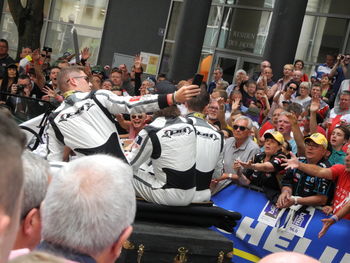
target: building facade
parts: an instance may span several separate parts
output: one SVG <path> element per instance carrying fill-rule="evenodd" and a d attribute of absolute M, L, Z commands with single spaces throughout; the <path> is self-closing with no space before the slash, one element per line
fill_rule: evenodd
<path fill-rule="evenodd" d="M 48 46 L 53 48 L 53 59 L 59 57 L 66 51 L 74 52 L 73 43 L 70 33 L 73 24 L 77 29 L 80 48 L 87 46 L 91 48 L 92 53 L 91 64 L 112 65 L 117 65 L 123 58 L 131 60 L 133 56 L 141 51 L 160 55 L 157 72 L 168 73 L 172 58 L 173 48 L 176 42 L 176 32 L 183 4 L 183 0 L 116 0 L 112 1 L 104 0 L 45 0 L 44 17 L 44 24 L 41 35 L 42 46 Z M 242 68 L 251 73 L 256 70 L 263 59 L 274 10 L 277 0 L 212 0 L 200 61 L 201 69 L 207 71 L 209 76 L 215 66 L 220 65 L 224 70 L 224 78 L 231 83 L 235 70 Z M 295 56 L 295 59 L 303 59 L 306 65 L 305 72 L 310 74 L 315 64 L 323 62 L 326 54 L 350 53 L 350 5 L 348 0 L 306 0 L 307 4 Z M 13 56 L 17 48 L 17 30 L 9 11 L 7 0 L 2 0 L 0 4 L 2 8 L 1 24 L 1 33 L 0 37 L 8 40 L 10 45 L 10 52 Z M 288 46 L 281 46 L 280 49 L 288 49 Z M 288 34 L 287 31 L 280 34 Z"/>

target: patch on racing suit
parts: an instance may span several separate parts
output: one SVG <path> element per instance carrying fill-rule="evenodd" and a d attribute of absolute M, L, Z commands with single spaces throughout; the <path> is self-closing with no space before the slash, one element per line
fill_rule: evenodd
<path fill-rule="evenodd" d="M 162 134 L 162 138 L 164 137 L 171 138 L 173 136 L 179 136 L 185 134 L 189 134 L 193 132 L 193 131 L 194 130 L 189 127 L 185 127 L 185 128 L 177 130 L 165 130 L 163 136 Z"/>
<path fill-rule="evenodd" d="M 65 113 L 61 115 L 59 121 L 57 122 L 67 121 L 67 119 L 76 117 L 80 115 L 85 111 L 88 111 L 91 107 L 96 105 L 90 102 L 87 102 L 80 107 L 79 107 L 77 111 L 72 113 Z"/>
<path fill-rule="evenodd" d="M 209 139 L 213 139 L 214 141 L 219 140 L 219 138 L 216 134 L 210 133 L 201 133 L 201 132 L 197 130 L 196 133 L 198 136 Z"/>

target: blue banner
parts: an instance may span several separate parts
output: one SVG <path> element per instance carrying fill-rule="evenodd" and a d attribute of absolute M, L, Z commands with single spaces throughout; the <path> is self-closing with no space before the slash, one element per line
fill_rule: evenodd
<path fill-rule="evenodd" d="M 242 216 L 235 229 L 235 233 L 231 234 L 220 232 L 234 242 L 234 262 L 258 262 L 259 259 L 273 252 L 286 251 L 294 251 L 311 256 L 323 262 L 346 263 L 350 262 L 350 246 L 349 242 L 350 224 L 350 220 L 341 220 L 331 226 L 326 234 L 319 240 L 318 234 L 322 227 L 321 219 L 328 217 L 323 212 L 316 209 L 312 214 L 307 211 L 294 217 L 293 223 L 305 228 L 302 234 L 298 233 L 293 227 L 288 231 L 277 228 L 257 220 L 262 212 L 271 209 L 267 204 L 268 201 L 264 194 L 239 186 L 231 185 L 213 197 L 212 199 L 216 205 L 229 210 L 240 212 Z M 272 209 L 270 214 L 273 218 L 277 212 Z M 284 214 L 289 214 L 287 209 Z M 296 231 L 293 234 L 290 230 Z"/>

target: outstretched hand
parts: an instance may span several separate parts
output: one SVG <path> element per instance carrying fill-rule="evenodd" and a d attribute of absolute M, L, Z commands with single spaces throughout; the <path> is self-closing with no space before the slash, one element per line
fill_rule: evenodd
<path fill-rule="evenodd" d="M 183 103 L 186 101 L 191 99 L 196 96 L 200 94 L 200 89 L 198 85 L 190 85 L 188 86 L 184 86 L 179 89 L 175 94 L 175 101 L 178 103 Z"/>
<path fill-rule="evenodd" d="M 323 226 L 321 230 L 318 235 L 318 238 L 320 238 L 325 235 L 331 225 L 332 225 L 336 222 L 331 218 L 327 218 L 320 220 L 323 222 Z"/>
<path fill-rule="evenodd" d="M 253 169 L 253 163 L 250 159 L 248 162 L 245 162 L 238 160 L 238 163 L 241 164 L 239 165 L 245 169 Z"/>
<path fill-rule="evenodd" d="M 291 152 L 290 153 L 291 157 L 290 159 L 284 158 L 281 160 L 285 163 L 281 164 L 281 165 L 285 167 L 286 171 L 288 169 L 295 169 L 299 168 L 299 161 L 297 157 Z"/>

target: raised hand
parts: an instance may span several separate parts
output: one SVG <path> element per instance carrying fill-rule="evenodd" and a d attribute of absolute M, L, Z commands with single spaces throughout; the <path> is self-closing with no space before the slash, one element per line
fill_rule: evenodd
<path fill-rule="evenodd" d="M 56 91 L 53 89 L 47 86 L 46 86 L 41 90 L 49 96 L 49 97 L 54 98 L 58 95 Z"/>
<path fill-rule="evenodd" d="M 89 51 L 89 49 L 90 48 L 86 47 L 81 51 L 81 59 L 84 60 L 88 60 L 90 58 L 91 54 Z"/>
<path fill-rule="evenodd" d="M 310 107 L 310 111 L 313 112 L 317 112 L 320 108 L 320 100 L 318 99 L 312 99 L 311 102 Z"/>
<path fill-rule="evenodd" d="M 295 169 L 299 168 L 299 161 L 297 157 L 291 152 L 290 151 L 291 158 L 289 159 L 283 158 L 282 161 L 285 162 L 281 165 L 284 166 L 286 170 L 289 169 Z"/>
<path fill-rule="evenodd" d="M 200 94 L 200 89 L 198 85 L 188 85 L 190 86 L 185 86 L 181 87 L 178 91 L 176 91 L 174 98 L 175 96 L 175 101 L 178 103 L 183 103 L 188 100 Z"/>
<path fill-rule="evenodd" d="M 296 115 L 293 113 L 287 113 L 286 115 L 289 120 L 292 126 L 294 123 L 294 125 L 298 123 Z"/>
<path fill-rule="evenodd" d="M 32 54 L 32 59 L 34 63 L 38 63 L 39 62 L 41 57 L 40 50 L 41 49 L 35 49 Z"/>

